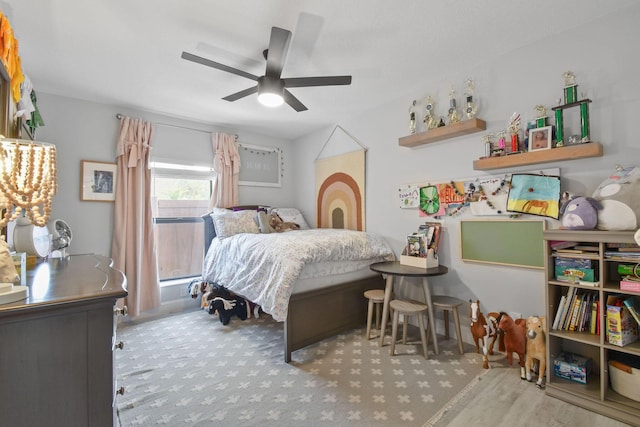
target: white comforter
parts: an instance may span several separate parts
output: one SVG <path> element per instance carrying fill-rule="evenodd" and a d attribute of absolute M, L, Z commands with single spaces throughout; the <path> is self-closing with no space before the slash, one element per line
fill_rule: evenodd
<path fill-rule="evenodd" d="M 382 237 L 371 233 L 338 229 L 312 229 L 266 234 L 239 234 L 222 239 L 214 238 L 206 255 L 203 270 L 203 279 L 211 283 L 215 282 L 258 304 L 278 322 L 286 319 L 289 299 L 295 282 L 305 264 L 328 261 L 361 260 L 370 260 L 376 262 L 396 259 L 393 251 Z"/>

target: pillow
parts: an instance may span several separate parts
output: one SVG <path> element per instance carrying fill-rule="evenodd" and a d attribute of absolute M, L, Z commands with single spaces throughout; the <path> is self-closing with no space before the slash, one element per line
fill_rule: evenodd
<path fill-rule="evenodd" d="M 292 222 L 299 225 L 301 229 L 308 229 L 310 228 L 303 216 L 298 209 L 294 208 L 274 208 L 270 211 L 277 213 L 283 221 L 288 222 Z"/>
<path fill-rule="evenodd" d="M 255 234 L 259 233 L 259 229 L 254 219 L 255 215 L 255 211 L 240 211 L 236 212 L 214 213 L 211 215 L 216 231 L 217 237 L 221 239 L 242 233 L 250 233 Z"/>

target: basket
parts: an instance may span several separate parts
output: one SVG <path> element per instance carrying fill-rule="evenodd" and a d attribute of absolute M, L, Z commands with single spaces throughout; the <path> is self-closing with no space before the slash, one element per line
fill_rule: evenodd
<path fill-rule="evenodd" d="M 618 393 L 630 399 L 640 402 L 640 369 L 637 369 L 618 361 L 609 361 L 609 374 L 612 388 Z"/>

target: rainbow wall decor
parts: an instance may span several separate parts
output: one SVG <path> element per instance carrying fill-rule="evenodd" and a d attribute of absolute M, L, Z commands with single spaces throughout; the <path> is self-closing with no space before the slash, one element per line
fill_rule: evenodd
<path fill-rule="evenodd" d="M 316 190 L 317 228 L 337 228 L 364 231 L 365 217 L 364 209 L 365 179 L 365 149 L 332 157 L 316 160 Z"/>

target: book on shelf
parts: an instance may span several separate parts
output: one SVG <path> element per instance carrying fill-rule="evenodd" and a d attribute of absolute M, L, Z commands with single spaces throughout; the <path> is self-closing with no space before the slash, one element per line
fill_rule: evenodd
<path fill-rule="evenodd" d="M 591 314 L 590 321 L 589 330 L 591 334 L 596 334 L 596 327 L 598 319 L 598 306 L 597 295 L 592 302 L 591 307 Z"/>
<path fill-rule="evenodd" d="M 563 248 L 561 249 L 556 249 L 555 252 L 561 254 L 581 254 L 585 253 L 585 251 L 577 249 L 571 248 Z"/>
<path fill-rule="evenodd" d="M 557 330 L 559 325 L 561 316 L 566 303 L 566 295 L 562 295 L 560 299 L 554 319 L 552 326 L 552 330 Z"/>
<path fill-rule="evenodd" d="M 599 252 L 599 248 L 598 246 L 586 245 L 577 245 L 573 247 L 573 249 L 578 250 L 585 252 Z"/>
<path fill-rule="evenodd" d="M 620 247 L 618 248 L 618 252 L 633 252 L 640 253 L 640 247 L 636 246 L 634 247 Z"/>
<path fill-rule="evenodd" d="M 571 317 L 568 323 L 567 329 L 570 331 L 575 331 L 578 323 L 579 315 L 581 307 L 585 297 L 584 293 L 580 293 L 580 294 L 576 296 L 571 313 Z"/>
<path fill-rule="evenodd" d="M 631 296 L 626 298 L 623 302 L 639 326 L 640 324 L 640 298 L 635 296 Z"/>
<path fill-rule="evenodd" d="M 442 224 L 437 222 L 426 222 L 419 226 L 419 232 L 423 233 L 428 237 L 426 245 L 427 249 L 432 249 L 437 252 L 442 231 Z"/>
<path fill-rule="evenodd" d="M 415 233 L 407 236 L 406 255 L 415 257 L 419 257 L 423 258 L 426 257 L 426 253 L 425 236 L 419 233 Z"/>
<path fill-rule="evenodd" d="M 574 296 L 576 289 L 575 287 L 570 287 L 567 292 L 564 303 L 561 313 L 560 318 L 557 329 L 560 330 L 564 329 L 565 322 L 568 315 L 569 309 L 572 305 Z"/>
<path fill-rule="evenodd" d="M 562 249 L 571 248 L 579 244 L 579 242 L 571 241 L 549 241 L 549 243 L 550 247 L 554 250 Z"/>

